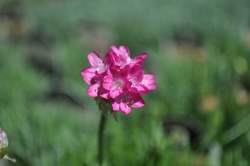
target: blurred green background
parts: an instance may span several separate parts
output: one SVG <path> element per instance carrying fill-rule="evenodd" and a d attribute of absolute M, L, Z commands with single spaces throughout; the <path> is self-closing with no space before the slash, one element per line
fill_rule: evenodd
<path fill-rule="evenodd" d="M 249 106 L 250 80 L 250 0 L 244 0 L 138 0 L 103 0 L 97 1 L 75 0 L 45 0 L 41 1 L 29 0 L 0 0 L 0 127 L 5 130 L 9 138 L 9 156 L 17 158 L 17 163 L 13 164 L 7 161 L 0 161 L 0 165 L 31 166 L 88 166 L 96 165 L 96 144 L 97 128 L 100 114 L 94 101 L 86 93 L 86 85 L 80 76 L 80 70 L 87 66 L 86 54 L 93 50 L 104 54 L 111 44 L 128 45 L 133 55 L 145 51 L 149 53 L 149 57 L 145 65 L 146 71 L 155 73 L 157 77 L 158 89 L 145 97 L 146 105 L 142 110 L 135 110 L 127 117 L 119 113 L 117 122 L 110 116 L 107 126 L 105 143 L 105 165 L 110 166 L 211 166 L 250 166 L 250 110 Z"/>

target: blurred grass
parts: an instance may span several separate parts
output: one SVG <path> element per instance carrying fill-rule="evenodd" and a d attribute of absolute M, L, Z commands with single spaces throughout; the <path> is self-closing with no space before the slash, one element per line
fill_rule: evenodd
<path fill-rule="evenodd" d="M 244 166 L 250 164 L 250 149 L 249 102 L 250 80 L 249 76 L 250 20 L 250 4 L 247 0 L 173 1 L 131 1 L 82 1 L 78 0 L 70 1 L 35 1 L 29 0 L 19 1 L 12 0 L 0 2 L 0 110 L 0 127 L 6 130 L 10 141 L 9 154 L 17 158 L 17 165 L 30 166 L 39 165 L 96 165 L 96 135 L 99 113 L 93 100 L 86 95 L 85 91 L 86 87 L 80 76 L 80 70 L 87 65 L 86 54 L 93 49 L 102 53 L 112 44 L 125 44 L 129 46 L 133 55 L 142 51 L 148 51 L 150 56 L 146 64 L 146 71 L 155 73 L 157 77 L 158 89 L 145 97 L 146 105 L 142 110 L 136 110 L 127 117 L 119 114 L 117 122 L 111 118 L 108 123 L 105 152 L 105 165 L 207 165 Z M 30 57 L 44 59 L 51 63 L 51 69 L 43 69 L 30 61 Z M 51 96 L 50 91 L 61 92 L 65 95 Z M 12 163 L 1 162 L 5 165 L 13 165 Z M 82 101 L 84 105 L 79 105 L 78 100 Z"/>

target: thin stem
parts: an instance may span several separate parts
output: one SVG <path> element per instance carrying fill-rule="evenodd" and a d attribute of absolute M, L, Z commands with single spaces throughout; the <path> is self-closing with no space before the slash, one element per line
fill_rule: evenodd
<path fill-rule="evenodd" d="M 12 158 L 10 158 L 10 157 L 6 155 L 2 158 L 8 160 L 14 163 L 16 163 L 16 159 Z"/>
<path fill-rule="evenodd" d="M 105 112 L 106 111 L 100 111 L 102 112 L 101 115 L 99 124 L 98 137 L 98 153 L 97 157 L 99 165 L 100 166 L 102 166 L 103 160 L 103 150 L 104 134 L 105 129 L 107 118 Z"/>

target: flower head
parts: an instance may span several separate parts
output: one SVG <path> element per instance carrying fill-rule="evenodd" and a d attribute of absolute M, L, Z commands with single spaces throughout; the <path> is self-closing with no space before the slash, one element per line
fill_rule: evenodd
<path fill-rule="evenodd" d="M 87 90 L 88 95 L 92 97 L 102 98 L 108 101 L 112 106 L 113 111 L 117 111 L 122 112 L 125 114 L 129 114 L 133 108 L 140 108 L 144 106 L 144 99 L 140 96 L 144 95 L 150 91 L 156 89 L 155 75 L 151 74 L 145 74 L 143 67 L 143 63 L 147 57 L 147 53 L 142 53 L 137 56 L 133 59 L 130 56 L 130 52 L 127 46 L 111 46 L 106 55 L 103 59 L 96 53 L 92 52 L 88 54 L 88 59 L 90 66 L 82 70 L 81 75 L 85 81 L 89 86 Z"/>

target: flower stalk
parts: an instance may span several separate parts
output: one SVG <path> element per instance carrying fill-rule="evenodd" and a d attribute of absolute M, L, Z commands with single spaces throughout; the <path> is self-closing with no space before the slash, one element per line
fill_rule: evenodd
<path fill-rule="evenodd" d="M 101 115 L 99 124 L 98 135 L 98 144 L 97 149 L 98 147 L 97 152 L 98 152 L 97 157 L 98 162 L 99 166 L 102 166 L 103 162 L 104 155 L 103 152 L 104 142 L 105 138 L 103 137 L 105 137 L 104 133 L 105 135 L 105 130 L 106 126 L 107 118 L 105 111 L 100 111 L 102 112 Z"/>
<path fill-rule="evenodd" d="M 6 155 L 2 158 L 8 160 L 11 162 L 16 163 L 16 159 L 12 158 L 7 155 Z"/>

